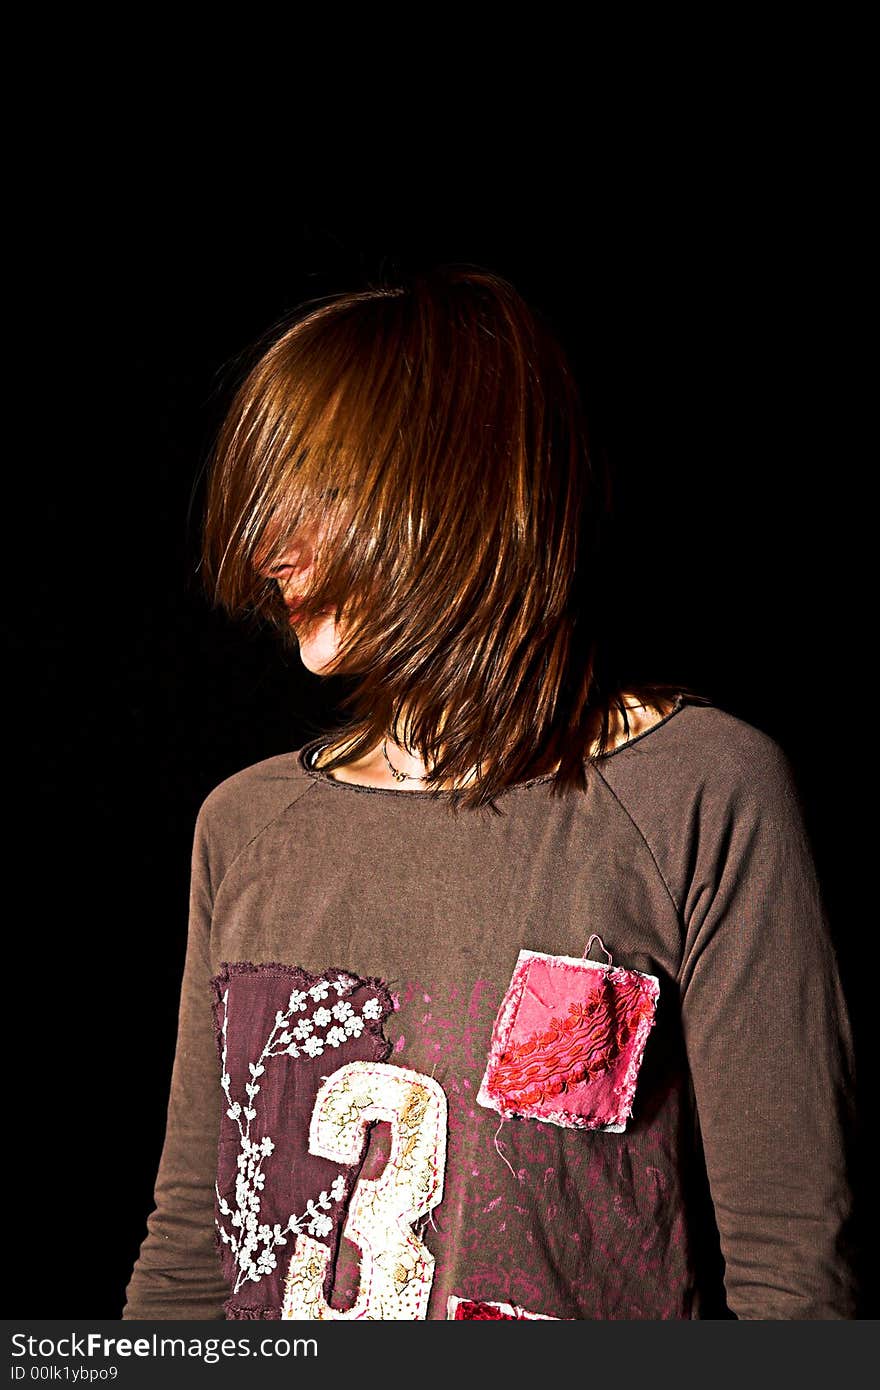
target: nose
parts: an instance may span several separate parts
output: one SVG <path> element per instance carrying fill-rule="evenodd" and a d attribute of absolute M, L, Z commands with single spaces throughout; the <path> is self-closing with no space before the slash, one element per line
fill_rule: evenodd
<path fill-rule="evenodd" d="M 283 592 L 293 583 L 301 591 L 314 564 L 317 547 L 326 541 L 327 524 L 322 516 L 308 521 L 291 534 L 272 562 L 265 565 L 258 565 L 259 571 L 264 578 L 277 581 Z"/>
<path fill-rule="evenodd" d="M 308 575 L 311 568 L 311 563 L 305 564 L 293 563 L 280 565 L 272 575 L 278 585 L 283 601 L 289 605 L 302 599 L 308 587 Z"/>
<path fill-rule="evenodd" d="M 278 558 L 270 565 L 260 568 L 264 578 L 277 580 L 282 586 L 295 576 L 299 578 L 311 569 L 314 559 L 314 545 L 311 538 L 303 536 L 289 543 Z"/>
<path fill-rule="evenodd" d="M 312 554 L 305 555 L 302 551 L 296 551 L 275 563 L 267 573 L 267 577 L 281 581 L 295 575 L 299 575 L 309 570 L 312 564 Z"/>

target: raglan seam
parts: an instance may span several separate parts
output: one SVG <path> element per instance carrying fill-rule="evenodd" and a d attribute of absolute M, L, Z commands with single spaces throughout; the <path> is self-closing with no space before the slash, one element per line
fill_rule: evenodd
<path fill-rule="evenodd" d="M 212 907 L 228 875 L 242 856 L 264 832 L 273 825 L 308 793 L 315 784 L 311 782 L 303 788 L 273 816 L 263 824 L 259 828 L 232 856 L 215 888 L 212 888 Z"/>
<path fill-rule="evenodd" d="M 672 905 L 678 919 L 682 921 L 682 911 L 676 900 L 652 846 L 646 835 L 632 813 L 599 768 L 594 763 L 595 771 L 615 801 L 627 817 L 639 836 L 647 851 Z"/>

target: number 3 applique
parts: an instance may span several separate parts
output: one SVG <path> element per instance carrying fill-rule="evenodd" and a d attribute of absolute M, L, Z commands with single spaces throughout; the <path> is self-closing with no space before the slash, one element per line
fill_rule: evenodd
<path fill-rule="evenodd" d="M 438 1082 L 422 1073 L 383 1063 L 356 1060 L 338 1069 L 322 1084 L 315 1101 L 309 1131 L 309 1151 L 348 1167 L 357 1164 L 364 1150 L 367 1126 L 375 1121 L 388 1121 L 391 1129 L 391 1153 L 379 1179 L 358 1179 L 343 1232 L 361 1251 L 359 1296 L 350 1311 L 339 1311 L 329 1307 L 323 1292 L 330 1256 L 328 1246 L 305 1235 L 298 1235 L 285 1282 L 282 1319 L 424 1320 L 434 1274 L 434 1258 L 411 1227 L 441 1201 L 446 1153 L 446 1098 Z"/>

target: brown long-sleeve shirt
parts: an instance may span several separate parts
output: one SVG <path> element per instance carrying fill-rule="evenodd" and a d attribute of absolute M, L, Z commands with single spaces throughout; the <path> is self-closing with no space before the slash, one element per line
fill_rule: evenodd
<path fill-rule="evenodd" d="M 213 789 L 195 824 L 189 933 L 165 1140 L 146 1235 L 127 1290 L 124 1319 L 331 1317 L 635 1319 L 698 1318 L 835 1319 L 856 1317 L 847 1148 L 853 1116 L 853 1036 L 790 762 L 776 741 L 721 709 L 679 701 L 666 717 L 589 768 L 587 792 L 551 798 L 548 776 L 510 787 L 490 810 L 452 816 L 442 796 L 341 783 L 308 762 L 321 740 L 247 768 Z M 484 1084 L 490 1055 L 530 1076 L 559 1107 L 555 1122 L 490 1106 Z M 637 1048 L 613 1005 L 603 1033 L 595 990 L 605 978 L 657 992 Z M 588 1089 L 617 1074 L 636 1082 L 622 1125 L 591 1122 Z M 525 951 L 552 972 L 522 979 L 541 1023 L 528 1032 L 522 994 L 510 989 Z M 592 933 L 602 937 L 591 968 L 577 964 Z M 570 995 L 549 997 L 551 977 Z M 519 1047 L 503 1032 L 515 1019 Z"/>

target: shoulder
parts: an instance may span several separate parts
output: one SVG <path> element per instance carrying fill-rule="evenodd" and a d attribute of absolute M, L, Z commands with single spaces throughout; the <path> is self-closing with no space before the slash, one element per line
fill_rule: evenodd
<path fill-rule="evenodd" d="M 216 785 L 203 800 L 197 815 L 195 836 L 208 850 L 215 867 L 212 877 L 220 875 L 239 852 L 310 789 L 314 782 L 299 762 L 300 747 L 289 752 L 270 757 L 239 770 Z"/>
<path fill-rule="evenodd" d="M 774 797 L 788 790 L 794 778 L 790 758 L 779 742 L 756 726 L 718 706 L 685 702 L 674 714 L 597 764 L 597 769 L 612 788 L 635 794 L 641 791 L 695 797 L 702 794 Z"/>
<path fill-rule="evenodd" d="M 702 705 L 685 701 L 681 708 L 634 740 L 632 745 L 623 744 L 611 757 L 599 760 L 598 766 L 607 780 L 633 781 L 647 773 L 655 774 L 665 768 L 670 777 L 704 778 L 750 784 L 768 777 L 770 781 L 790 769 L 790 761 L 781 744 L 760 728 L 716 705 Z"/>
<path fill-rule="evenodd" d="M 718 864 L 755 853 L 758 846 L 803 844 L 803 805 L 789 756 L 778 741 L 754 725 L 717 706 L 686 703 L 664 722 L 595 765 L 597 773 L 644 839 L 674 898 L 682 902 L 686 884 L 708 863 Z"/>

